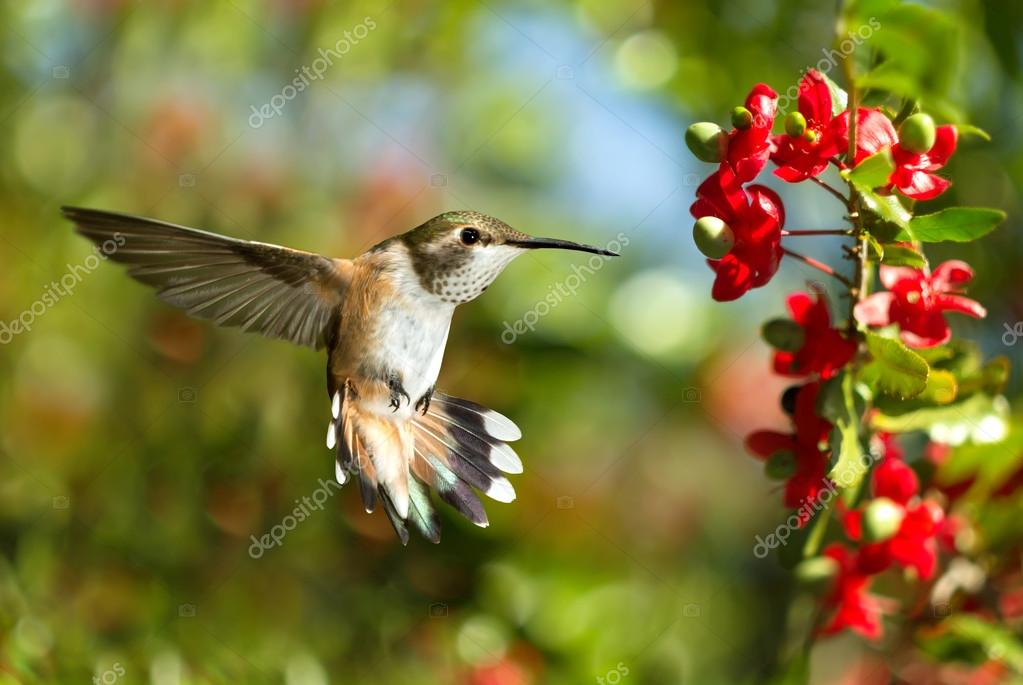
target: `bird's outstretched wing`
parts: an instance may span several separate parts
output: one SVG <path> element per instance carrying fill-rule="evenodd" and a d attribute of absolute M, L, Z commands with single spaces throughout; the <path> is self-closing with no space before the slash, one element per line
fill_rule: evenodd
<path fill-rule="evenodd" d="M 128 273 L 138 281 L 154 287 L 162 300 L 185 310 L 192 315 L 225 326 L 238 326 L 243 329 L 317 348 L 323 347 L 351 279 L 352 262 L 269 244 L 240 240 L 156 220 L 106 211 L 63 206 L 63 215 L 76 224 L 77 231 L 101 247 L 108 258 L 129 265 Z"/>
<path fill-rule="evenodd" d="M 360 410 L 358 399 L 352 397 L 346 384 L 335 396 L 332 409 L 333 418 L 328 428 L 327 446 L 337 450 L 336 476 L 340 483 L 357 478 L 366 511 L 372 512 L 378 498 L 403 544 L 407 544 L 409 523 L 431 542 L 440 542 L 440 522 L 431 502 L 428 490 L 435 489 L 441 499 L 478 526 L 487 527 L 488 519 L 476 490 L 497 501 L 510 502 L 516 498 L 514 488 L 503 473 L 521 473 L 524 466 L 515 451 L 505 443 L 521 438 L 521 433 L 514 423 L 499 413 L 470 401 L 435 393 L 426 416 L 417 414 L 409 421 L 400 425 L 374 414 Z"/>

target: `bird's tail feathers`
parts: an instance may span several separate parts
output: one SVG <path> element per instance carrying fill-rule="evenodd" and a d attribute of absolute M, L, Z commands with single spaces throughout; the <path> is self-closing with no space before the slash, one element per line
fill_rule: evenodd
<path fill-rule="evenodd" d="M 429 497 L 429 488 L 437 490 L 439 497 L 476 525 L 485 527 L 490 523 L 476 490 L 500 502 L 512 502 L 515 497 L 515 490 L 503 473 L 522 473 L 522 461 L 507 443 L 522 437 L 514 423 L 500 414 L 470 401 L 435 393 L 426 415 L 416 414 L 410 422 L 398 423 L 370 412 L 360 412 L 347 384 L 335 396 L 327 439 L 328 448 L 337 450 L 336 474 L 339 482 L 344 483 L 350 478 L 358 478 L 365 508 L 372 513 L 377 497 L 402 543 L 407 544 L 409 523 L 432 543 L 440 540 L 440 522 Z"/>

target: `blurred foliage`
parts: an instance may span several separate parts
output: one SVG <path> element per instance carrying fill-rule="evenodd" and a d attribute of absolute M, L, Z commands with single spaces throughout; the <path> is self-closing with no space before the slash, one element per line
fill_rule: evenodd
<path fill-rule="evenodd" d="M 710 273 L 690 245 L 687 212 L 701 170 L 684 155 L 681 134 L 688 122 L 728 111 L 759 80 L 783 90 L 830 47 L 837 18 L 831 4 L 801 0 L 382 2 L 331 3 L 319 0 L 139 3 L 122 0 L 47 0 L 0 7 L 0 207 L 3 213 L 0 324 L 23 318 L 32 329 L 0 341 L 0 683 L 126 682 L 179 683 L 398 683 L 761 682 L 810 606 L 796 601 L 775 559 L 753 556 L 754 537 L 770 531 L 782 511 L 739 443 L 748 430 L 784 420 L 772 401 L 780 389 L 752 323 L 810 272 L 789 276 L 727 308 L 709 302 Z M 444 209 L 478 208 L 525 230 L 600 243 L 628 236 L 623 258 L 585 272 L 572 256 L 525 257 L 455 319 L 440 387 L 503 411 L 525 429 L 518 449 L 526 464 L 514 505 L 490 503 L 491 527 L 481 531 L 445 512 L 443 543 L 398 546 L 382 515 L 367 515 L 345 489 L 256 559 L 249 547 L 334 473 L 321 439 L 328 409 L 320 355 L 193 322 L 105 263 L 58 218 L 61 203 L 110 208 L 330 254 L 351 255 Z M 971 294 L 990 309 L 985 322 L 957 322 L 991 354 L 1017 355 L 1023 340 L 1002 338 L 1023 316 L 1021 219 L 1021 12 L 1018 2 L 945 1 L 958 31 L 906 22 L 880 40 L 956 40 L 963 65 L 948 84 L 947 102 L 995 139 L 964 142 L 947 170 L 957 184 L 937 203 L 1000 207 L 1010 212 L 1007 223 L 978 243 L 936 245 L 931 258 L 964 257 L 978 272 Z M 860 643 L 843 639 L 828 644 L 811 663 L 814 682 L 831 682 L 874 658 Z M 786 189 L 790 226 L 834 220 L 813 196 Z M 286 88 L 329 49 L 340 54 L 300 91 Z M 1006 541 L 1019 538 L 1018 506 L 1001 520 Z M 509 346 L 501 333 L 518 320 L 535 323 Z M 1018 362 L 1007 385 L 1010 399 L 1021 394 Z M 1008 473 L 1023 450 L 999 451 Z M 252 113 L 277 102 L 281 113 L 262 119 Z"/>

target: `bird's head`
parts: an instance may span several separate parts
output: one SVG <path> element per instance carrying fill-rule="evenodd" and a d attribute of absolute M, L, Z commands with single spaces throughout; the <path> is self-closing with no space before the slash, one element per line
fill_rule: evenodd
<path fill-rule="evenodd" d="M 439 215 L 397 238 L 408 248 L 414 270 L 422 286 L 446 302 L 461 304 L 476 298 L 489 286 L 512 260 L 530 250 L 539 249 L 566 249 L 606 256 L 619 256 L 615 252 L 583 244 L 552 238 L 537 238 L 513 229 L 502 221 L 481 213 L 469 211 L 455 211 Z"/>

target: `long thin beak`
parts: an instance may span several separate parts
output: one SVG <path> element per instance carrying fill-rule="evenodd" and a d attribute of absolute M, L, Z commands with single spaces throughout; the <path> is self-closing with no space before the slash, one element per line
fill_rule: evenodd
<path fill-rule="evenodd" d="M 519 240 L 509 240 L 505 243 L 507 244 L 528 249 L 542 249 L 546 248 L 561 249 L 580 251 L 605 256 L 616 257 L 620 254 L 605 249 L 592 246 L 554 238 L 528 238 Z"/>

